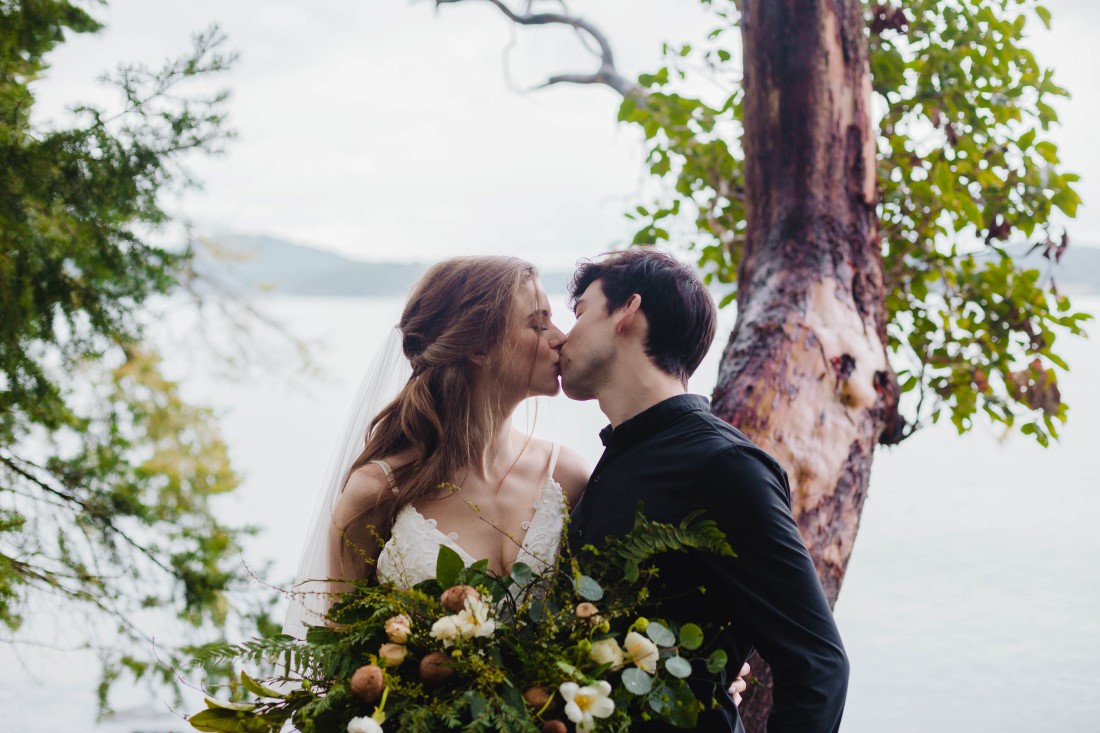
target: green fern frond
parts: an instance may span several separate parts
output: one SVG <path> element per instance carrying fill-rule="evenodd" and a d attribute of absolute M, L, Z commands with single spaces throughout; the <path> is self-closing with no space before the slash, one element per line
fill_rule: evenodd
<path fill-rule="evenodd" d="M 650 521 L 645 517 L 643 504 L 639 502 L 634 525 L 631 531 L 623 537 L 609 538 L 604 548 L 605 555 L 616 558 L 624 564 L 638 565 L 661 553 L 692 549 L 708 552 L 722 556 L 736 557 L 725 535 L 713 520 L 702 518 L 706 511 L 700 510 L 690 513 L 677 525 Z"/>

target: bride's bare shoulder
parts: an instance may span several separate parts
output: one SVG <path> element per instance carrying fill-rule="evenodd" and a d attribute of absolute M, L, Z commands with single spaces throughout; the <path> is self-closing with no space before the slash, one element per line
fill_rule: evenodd
<path fill-rule="evenodd" d="M 396 498 L 391 478 L 387 473 L 387 468 L 391 473 L 404 465 L 410 459 L 405 456 L 397 455 L 384 460 L 386 469 L 378 462 L 372 461 L 358 468 L 349 475 L 338 503 L 337 513 L 356 514 L 387 505 Z"/>
<path fill-rule="evenodd" d="M 352 491 L 354 495 L 366 497 L 378 497 L 385 493 L 393 493 L 387 470 L 391 473 L 405 466 L 412 458 L 411 453 L 399 453 L 379 460 L 368 462 L 351 473 L 343 491 L 345 495 Z"/>
<path fill-rule="evenodd" d="M 564 445 L 560 445 L 558 456 L 553 472 L 553 478 L 561 486 L 570 506 L 574 506 L 580 498 L 588 482 L 591 472 L 590 466 L 580 453 Z M 544 470 L 549 460 L 554 443 L 542 439 L 532 438 L 532 444 L 536 449 L 532 458 L 539 463 L 540 470 Z"/>
<path fill-rule="evenodd" d="M 591 467 L 583 456 L 578 452 L 566 446 L 561 446 L 558 459 L 554 472 L 554 479 L 561 485 L 570 506 L 575 506 L 583 493 L 591 475 Z"/>
<path fill-rule="evenodd" d="M 341 502 L 350 501 L 355 503 L 366 501 L 377 503 L 383 500 L 386 494 L 392 493 L 389 481 L 384 470 L 379 464 L 372 462 L 360 467 L 350 474 L 341 495 Z"/>

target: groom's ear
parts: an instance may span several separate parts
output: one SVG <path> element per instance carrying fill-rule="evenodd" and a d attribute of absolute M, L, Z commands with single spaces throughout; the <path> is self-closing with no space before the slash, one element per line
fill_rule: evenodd
<path fill-rule="evenodd" d="M 631 330 L 640 321 L 642 297 L 640 294 L 635 293 L 628 298 L 624 305 L 617 309 L 613 315 L 614 321 L 614 332 L 618 335 L 622 335 Z"/>

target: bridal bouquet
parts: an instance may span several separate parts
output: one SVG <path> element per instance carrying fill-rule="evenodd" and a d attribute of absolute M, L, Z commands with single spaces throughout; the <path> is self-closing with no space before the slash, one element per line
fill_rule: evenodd
<path fill-rule="evenodd" d="M 650 609 L 650 585 L 657 572 L 651 558 L 663 552 L 699 551 L 733 555 L 724 535 L 698 511 L 676 526 L 646 521 L 640 507 L 633 530 L 598 549 L 589 547 L 579 556 L 561 555 L 550 570 L 539 575 L 518 561 L 506 577 L 490 573 L 484 560 L 467 567 L 453 550 L 440 546 L 435 578 L 408 589 L 363 583 L 337 601 L 328 613 L 331 625 L 311 628 L 304 643 L 286 636 L 206 649 L 202 659 L 268 664 L 277 659 L 277 673 L 260 680 L 241 671 L 238 701 L 207 700 L 208 708 L 188 720 L 196 730 L 243 733 L 280 730 L 289 719 L 303 733 L 431 732 L 445 730 L 566 733 L 568 720 L 577 731 L 626 731 L 638 721 L 659 719 L 681 728 L 694 728 L 697 715 L 716 691 L 727 654 L 708 643 L 700 626 L 681 619 L 646 619 L 640 612 Z"/>

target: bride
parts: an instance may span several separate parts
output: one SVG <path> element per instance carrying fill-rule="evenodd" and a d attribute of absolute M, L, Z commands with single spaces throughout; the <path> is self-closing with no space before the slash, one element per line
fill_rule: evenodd
<path fill-rule="evenodd" d="M 549 303 L 533 265 L 509 256 L 479 256 L 448 259 L 433 265 L 413 288 L 397 326 L 392 350 L 401 354 L 381 357 L 369 373 L 345 430 L 347 446 L 334 459 L 298 575 L 284 632 L 301 638 L 307 625 L 322 624 L 331 596 L 348 590 L 352 581 L 367 579 L 410 586 L 434 576 L 439 545 L 449 546 L 468 564 L 485 558 L 494 572 L 505 575 L 518 560 L 540 571 L 553 564 L 566 512 L 576 504 L 588 481 L 590 469 L 578 452 L 530 436 L 511 427 L 512 412 L 527 397 L 556 395 L 559 390 L 558 351 L 567 336 L 552 323 Z M 396 380 L 397 394 L 374 414 L 369 402 L 387 398 L 386 380 Z M 738 678 L 731 691 L 737 699 L 745 684 Z"/>
<path fill-rule="evenodd" d="M 367 375 L 345 432 L 346 450 L 334 459 L 299 572 L 284 632 L 301 637 L 306 625 L 322 623 L 332 595 L 348 590 L 350 581 L 366 579 L 409 586 L 434 576 L 439 544 L 446 544 L 468 563 L 485 557 L 495 572 L 505 574 L 518 559 L 538 569 L 554 560 L 567 507 L 576 503 L 588 480 L 589 468 L 580 454 L 513 429 L 511 413 L 528 396 L 553 396 L 559 391 L 558 352 L 565 335 L 552 323 L 549 303 L 532 265 L 514 257 L 482 256 L 447 259 L 432 266 L 412 289 L 389 348 L 397 354 L 383 354 Z"/>
<path fill-rule="evenodd" d="M 578 453 L 523 434 L 511 426 L 511 414 L 529 396 L 550 396 L 559 392 L 558 351 L 565 335 L 550 321 L 550 305 L 531 265 L 511 257 L 470 257 L 444 261 L 431 268 L 413 290 L 399 324 L 403 350 L 413 370 L 401 393 L 374 418 L 363 450 L 353 464 L 341 496 L 334 509 L 328 537 L 332 578 L 357 579 L 370 576 L 408 586 L 434 576 L 438 544 L 447 544 L 468 562 L 487 557 L 490 569 L 505 575 L 518 559 L 532 565 L 553 562 L 567 501 L 571 506 L 582 493 L 590 471 Z M 390 538 L 379 548 L 379 539 L 387 533 Z"/>

